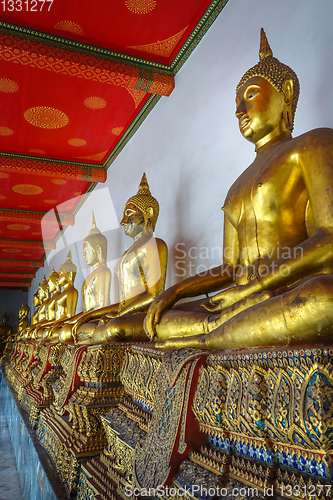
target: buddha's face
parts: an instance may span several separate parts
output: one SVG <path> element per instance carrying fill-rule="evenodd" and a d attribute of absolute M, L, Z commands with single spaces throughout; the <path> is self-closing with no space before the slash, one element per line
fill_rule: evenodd
<path fill-rule="evenodd" d="M 133 238 L 142 232 L 145 227 L 145 219 L 142 211 L 137 208 L 134 204 L 130 203 L 126 205 L 121 223 L 119 223 L 123 226 L 125 234 Z"/>
<path fill-rule="evenodd" d="M 94 265 L 98 260 L 98 256 L 93 247 L 89 243 L 85 241 L 83 244 L 83 254 L 84 258 L 86 261 L 87 265 Z"/>
<path fill-rule="evenodd" d="M 242 134 L 246 139 L 255 144 L 260 146 L 262 142 L 268 142 L 269 138 L 279 134 L 285 128 L 283 115 L 284 103 L 284 96 L 283 92 L 279 92 L 265 79 L 261 77 L 251 77 L 238 91 L 236 97 L 236 116 L 239 121 L 239 127 Z"/>

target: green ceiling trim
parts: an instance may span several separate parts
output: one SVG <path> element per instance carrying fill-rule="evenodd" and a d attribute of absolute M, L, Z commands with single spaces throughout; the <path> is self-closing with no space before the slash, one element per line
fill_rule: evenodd
<path fill-rule="evenodd" d="M 57 36 L 47 33 L 13 24 L 0 21 L 0 30 L 5 31 L 12 36 L 19 38 L 27 39 L 32 42 L 40 43 L 72 52 L 80 53 L 85 55 L 92 56 L 112 62 L 121 63 L 138 68 L 151 68 L 160 73 L 170 75 L 170 70 L 169 65 L 156 62 L 124 54 L 100 47 Z"/>
<path fill-rule="evenodd" d="M 175 76 L 184 63 L 203 37 L 224 7 L 229 0 L 213 0 L 208 8 L 183 46 L 172 61 L 170 65 L 156 62 L 146 59 L 124 54 L 101 47 L 84 43 L 32 29 L 2 21 L 0 21 L 0 31 L 6 32 L 15 37 L 26 39 L 36 43 L 40 43 L 73 52 L 78 52 L 89 56 L 93 55 L 96 57 L 113 62 L 121 63 L 141 69 L 148 68 L 157 72 L 171 76 Z"/>
<path fill-rule="evenodd" d="M 63 160 L 44 157 L 39 157 L 28 155 L 20 154 L 5 152 L 0 152 L 0 157 L 2 156 L 6 157 L 32 161 L 37 161 L 45 163 L 49 163 L 73 166 L 77 166 L 89 168 L 97 168 L 104 169 L 103 165 L 94 164 L 82 162 L 67 160 Z"/>
<path fill-rule="evenodd" d="M 216 19 L 226 4 L 227 4 L 228 0 L 213 0 L 209 7 L 196 26 L 181 49 L 175 57 L 172 62 L 170 66 L 171 71 L 175 75 L 180 69 L 195 48 L 199 43 L 210 27 Z"/>

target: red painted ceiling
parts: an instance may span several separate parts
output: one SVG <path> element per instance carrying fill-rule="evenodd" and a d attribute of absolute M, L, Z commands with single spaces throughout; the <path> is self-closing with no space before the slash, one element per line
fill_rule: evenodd
<path fill-rule="evenodd" d="M 228 0 L 52 0 L 2 0 L 0 7 L 0 287 L 28 288 L 37 268 L 43 266 L 45 253 L 55 247 L 56 238 L 62 228 L 74 224 L 74 217 L 82 196 L 93 189 L 96 182 L 105 182 L 108 167 L 161 96 L 168 96 L 174 90 L 174 76 Z"/>

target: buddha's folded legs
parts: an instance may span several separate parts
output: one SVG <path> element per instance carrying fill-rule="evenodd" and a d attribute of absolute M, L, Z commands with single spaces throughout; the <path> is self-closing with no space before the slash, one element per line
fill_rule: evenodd
<path fill-rule="evenodd" d="M 112 342 L 118 340 L 122 341 L 141 342 L 148 342 L 149 340 L 143 329 L 143 322 L 145 317 L 145 313 L 134 313 L 134 314 L 117 317 L 112 319 L 106 323 L 100 323 L 96 328 L 91 338 L 91 344 L 96 344 Z"/>
<path fill-rule="evenodd" d="M 215 349 L 219 350 L 271 346 L 280 346 L 330 343 L 333 339 L 333 275 L 319 275 L 310 278 L 298 286 L 280 295 L 272 297 L 247 309 L 243 310 L 209 333 L 199 332 L 205 334 L 176 338 L 171 338 L 167 342 L 158 342 L 157 347 L 166 348 L 174 348 L 188 347 L 204 349 Z"/>

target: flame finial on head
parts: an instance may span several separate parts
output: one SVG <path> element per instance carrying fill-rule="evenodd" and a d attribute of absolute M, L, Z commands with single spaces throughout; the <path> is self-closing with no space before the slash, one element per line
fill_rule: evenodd
<path fill-rule="evenodd" d="M 267 57 L 272 57 L 273 55 L 273 53 L 267 39 L 265 32 L 263 28 L 261 28 L 260 41 L 259 57 L 261 61 Z"/>
<path fill-rule="evenodd" d="M 61 270 L 62 271 L 67 273 L 68 272 L 76 273 L 77 269 L 77 268 L 73 262 L 72 261 L 72 256 L 71 249 L 68 253 L 66 260 L 59 268 L 59 274 Z"/>
<path fill-rule="evenodd" d="M 95 251 L 98 245 L 99 247 L 100 245 L 102 251 L 101 258 L 101 262 L 99 263 L 105 263 L 107 255 L 107 240 L 106 238 L 97 227 L 95 218 L 94 211 L 92 211 L 92 226 L 87 236 L 84 238 L 83 243 L 85 243 L 85 242 L 90 244 Z"/>

